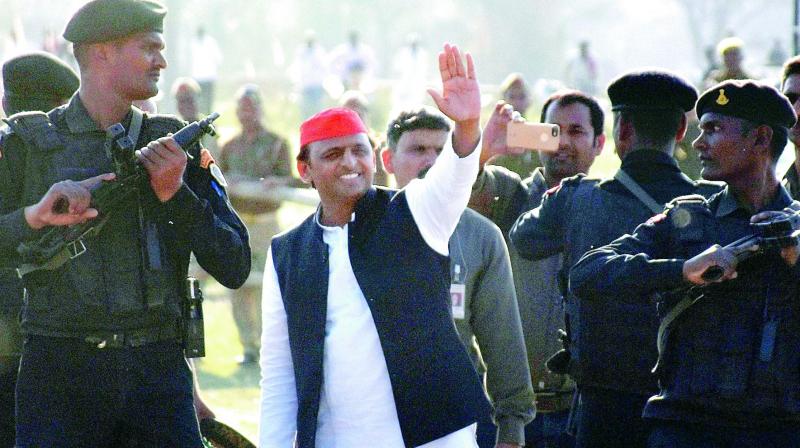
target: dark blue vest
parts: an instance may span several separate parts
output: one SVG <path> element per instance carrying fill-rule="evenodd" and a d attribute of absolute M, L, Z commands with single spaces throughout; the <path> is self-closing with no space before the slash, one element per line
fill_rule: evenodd
<path fill-rule="evenodd" d="M 464 347 L 460 342 L 450 313 L 449 288 L 449 260 L 429 247 L 420 234 L 403 193 L 373 188 L 357 203 L 354 222 L 349 223 L 349 255 L 353 271 L 373 316 L 387 365 L 401 429 L 406 446 L 418 446 L 463 428 L 489 414 L 490 408 L 479 379 Z M 273 239 L 272 251 L 288 322 L 288 329 L 298 397 L 297 442 L 299 447 L 314 448 L 322 377 L 328 283 L 328 249 L 323 240 L 322 230 L 311 216 L 295 229 Z"/>
<path fill-rule="evenodd" d="M 651 394 L 657 391 L 656 381 L 650 372 L 657 359 L 655 339 L 658 326 L 658 318 L 654 305 L 637 297 L 616 297 L 610 300 L 599 297 L 583 297 L 579 299 L 572 295 L 566 302 L 566 312 L 570 322 L 571 350 L 573 357 L 573 374 L 580 385 L 594 386 L 632 393 Z M 636 198 L 616 195 L 604 190 L 591 180 L 579 183 L 576 189 L 571 217 L 575 224 L 568 229 L 565 246 L 570 250 L 565 256 L 565 266 L 571 266 L 588 250 L 606 244 L 626 232 L 632 231 L 638 224 L 647 220 L 653 214 Z M 594 214 L 588 215 L 582 210 L 593 210 Z"/>

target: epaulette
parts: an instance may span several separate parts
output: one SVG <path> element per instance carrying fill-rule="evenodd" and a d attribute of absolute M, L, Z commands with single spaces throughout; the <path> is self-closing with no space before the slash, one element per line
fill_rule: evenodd
<path fill-rule="evenodd" d="M 583 185 L 587 185 L 591 184 L 593 186 L 599 182 L 599 179 L 593 178 L 588 178 L 585 174 L 581 173 L 567 178 L 562 179 L 560 183 L 548 189 L 545 193 L 545 195 L 551 195 L 563 189 L 576 189 Z"/>
<path fill-rule="evenodd" d="M 707 205 L 708 202 L 706 197 L 700 194 L 691 194 L 677 197 L 671 200 L 666 206 L 667 210 L 683 205 L 698 204 L 703 204 Z"/>
<path fill-rule="evenodd" d="M 62 148 L 61 140 L 56 130 L 49 117 L 45 112 L 33 111 L 31 112 L 22 112 L 11 116 L 3 120 L 9 127 L 13 133 L 17 135 L 29 146 L 48 152 Z"/>
<path fill-rule="evenodd" d="M 664 214 L 671 217 L 678 227 L 684 227 L 694 220 L 692 217 L 695 213 L 700 213 L 704 215 L 711 215 L 711 210 L 707 198 L 699 194 L 692 194 L 675 198 L 668 203 L 665 209 Z"/>

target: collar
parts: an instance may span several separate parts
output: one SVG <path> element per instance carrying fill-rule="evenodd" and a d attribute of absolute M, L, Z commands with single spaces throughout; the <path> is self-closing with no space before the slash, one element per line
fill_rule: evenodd
<path fill-rule="evenodd" d="M 538 167 L 534 169 L 531 175 L 531 184 L 536 186 L 538 189 L 542 189 L 546 190 L 549 188 L 546 181 L 545 177 L 543 173 L 543 167 Z"/>
<path fill-rule="evenodd" d="M 357 201 L 350 219 L 351 224 L 356 223 L 356 217 L 359 217 L 360 222 L 362 217 L 369 216 L 368 212 L 376 201 L 378 192 L 375 186 L 371 186 L 361 198 Z M 320 220 L 322 211 L 322 203 L 320 203 L 314 215 L 314 221 L 316 224 L 324 229 L 330 229 L 333 227 L 323 225 Z"/>
<path fill-rule="evenodd" d="M 71 98 L 65 111 L 66 122 L 71 133 L 81 133 L 99 131 L 98 125 L 91 118 L 82 102 L 78 93 L 76 92 Z"/>
<path fill-rule="evenodd" d="M 721 193 L 719 193 L 719 203 L 715 215 L 717 217 L 724 217 L 730 215 L 738 210 L 746 211 L 739 205 L 729 186 L 727 184 Z M 785 187 L 779 183 L 777 192 L 770 202 L 765 205 L 761 211 L 768 210 L 781 210 L 791 204 L 792 199 Z"/>
<path fill-rule="evenodd" d="M 91 118 L 81 100 L 78 91 L 71 98 L 66 108 L 65 115 L 66 122 L 70 132 L 75 134 L 99 131 L 106 132 L 99 128 L 97 123 Z M 131 117 L 131 113 L 129 110 L 122 122 L 127 130 Z"/>
<path fill-rule="evenodd" d="M 325 231 L 341 228 L 338 226 L 327 226 L 321 223 L 322 204 L 320 203 L 317 208 L 313 216 L 313 222 L 320 228 Z M 354 222 L 356 215 L 354 211 L 351 215 L 350 223 Z"/>
<path fill-rule="evenodd" d="M 676 170 L 680 170 L 676 161 L 672 156 L 662 151 L 644 148 L 634 150 L 628 153 L 622 161 L 621 164 L 621 169 L 630 168 L 634 166 L 645 165 L 651 166 L 655 164 L 663 165 L 674 168 Z"/>

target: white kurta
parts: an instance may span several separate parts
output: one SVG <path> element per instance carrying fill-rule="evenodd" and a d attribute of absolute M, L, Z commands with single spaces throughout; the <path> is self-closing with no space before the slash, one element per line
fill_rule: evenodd
<path fill-rule="evenodd" d="M 348 246 L 348 225 L 341 227 L 318 226 L 323 228 L 323 239 L 329 249 L 329 275 L 322 383 L 316 440 L 316 446 L 324 448 L 358 448 L 366 446 L 404 447 L 386 363 L 371 312 L 350 265 Z M 286 315 L 270 248 L 264 272 L 262 305 L 263 321 L 261 353 L 261 390 L 259 447 L 292 447 L 296 431 L 297 400 Z M 464 158 L 459 158 L 448 144 L 424 179 L 412 181 L 406 188 L 406 195 L 411 213 L 426 243 L 439 254 L 448 255 L 448 241 L 468 201 L 472 185 L 477 175 L 479 150 Z M 428 448 L 475 448 L 474 424 L 424 445 Z"/>

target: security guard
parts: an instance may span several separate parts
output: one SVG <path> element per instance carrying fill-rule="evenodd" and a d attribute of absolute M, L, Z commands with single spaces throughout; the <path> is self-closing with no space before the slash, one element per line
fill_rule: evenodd
<path fill-rule="evenodd" d="M 800 208 L 800 203 L 793 202 L 776 175 L 776 164 L 796 119 L 791 105 L 775 88 L 752 81 L 726 81 L 706 91 L 696 103 L 702 133 L 692 144 L 701 154 L 703 178 L 727 182 L 727 188 L 706 200 L 697 196 L 676 199 L 667 209 L 636 229 L 633 233 L 586 254 L 571 271 L 570 280 L 574 292 L 583 297 L 606 297 L 622 291 L 640 295 L 656 292 L 660 293 L 659 312 L 662 317 L 658 338 L 661 355 L 656 369 L 661 391 L 648 401 L 643 416 L 654 421 L 650 447 L 800 447 L 800 306 L 797 246 L 770 250 L 770 243 L 798 228 L 796 213 L 783 231 L 763 229 L 764 239 L 735 248 L 722 246 L 758 232 L 753 223 L 785 219 Z M 797 244 L 797 239 L 783 238 L 783 243 Z"/>
<path fill-rule="evenodd" d="M 38 52 L 18 56 L 5 62 L 2 67 L 3 89 L 3 110 L 8 116 L 23 111 L 47 111 L 67 102 L 79 85 L 79 78 L 69 66 L 51 54 Z M 21 343 L 18 321 L 23 295 L 23 288 L 12 263 L 0 267 L 0 447 L 14 447 L 14 395 Z"/>
<path fill-rule="evenodd" d="M 108 447 L 113 433 L 134 432 L 145 446 L 200 447 L 201 441 L 192 401 L 192 378 L 180 346 L 180 304 L 191 251 L 201 266 L 225 286 L 236 288 L 244 282 L 251 266 L 247 231 L 230 207 L 221 175 L 211 176 L 211 155 L 196 146 L 181 149 L 168 134 L 181 128 L 183 123 L 174 117 L 142 114 L 130 102 L 156 95 L 159 75 L 164 68 L 162 26 L 166 8 L 155 0 L 93 0 L 79 9 L 68 23 L 63 37 L 72 42 L 80 70 L 80 89 L 67 104 L 46 114 L 20 114 L 7 119 L 11 130 L 0 139 L 0 169 L 4 174 L 0 189 L 0 247 L 3 257 L 16 258 L 19 243 L 37 241 L 45 229 L 96 220 L 104 222 L 98 233 L 71 246 L 70 259 L 60 265 L 40 265 L 22 278 L 26 289 L 21 322 L 24 339 L 17 388 L 17 446 Z M 92 205 L 90 191 L 103 182 L 114 182 L 110 143 L 104 130 L 120 122 L 136 144 L 138 161 L 150 177 L 127 206 L 99 218 Z M 189 161 L 184 149 L 194 156 Z"/>
<path fill-rule="evenodd" d="M 676 196 L 695 193 L 699 186 L 682 174 L 672 156 L 677 141 L 681 141 L 686 129 L 686 112 L 691 110 L 697 97 L 696 91 L 683 79 L 664 71 L 642 71 L 625 74 L 608 85 L 608 92 L 614 114 L 613 136 L 623 165 L 613 178 L 600 181 L 578 176 L 566 179 L 545 194 L 539 207 L 522 215 L 511 230 L 510 238 L 522 258 L 541 259 L 563 251 L 566 270 L 589 249 L 605 244 L 629 231 Z M 646 400 L 657 388 L 650 371 L 656 359 L 655 337 L 657 321 L 654 310 L 647 304 L 637 300 L 622 300 L 622 294 L 616 292 L 602 297 L 568 296 L 566 300 L 567 330 L 569 334 L 571 359 L 569 370 L 577 382 L 580 393 L 577 409 L 572 409 L 577 419 L 576 443 L 578 447 L 643 447 L 648 433 L 640 417 Z"/>

